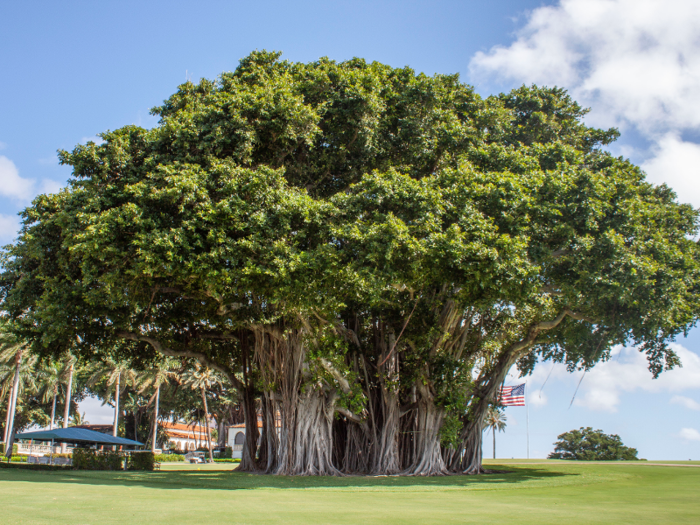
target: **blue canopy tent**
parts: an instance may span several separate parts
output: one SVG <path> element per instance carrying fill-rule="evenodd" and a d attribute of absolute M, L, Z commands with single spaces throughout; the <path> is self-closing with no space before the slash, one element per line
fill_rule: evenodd
<path fill-rule="evenodd" d="M 56 429 L 21 433 L 15 435 L 15 439 L 42 441 L 50 441 L 52 444 L 57 443 L 67 443 L 79 445 L 102 445 L 132 447 L 141 447 L 145 445 L 140 442 L 128 439 L 113 436 L 99 432 L 82 428 L 70 427 Z"/>

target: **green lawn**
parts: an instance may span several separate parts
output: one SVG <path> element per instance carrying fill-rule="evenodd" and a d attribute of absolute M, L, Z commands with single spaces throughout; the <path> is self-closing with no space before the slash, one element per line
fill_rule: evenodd
<path fill-rule="evenodd" d="M 457 476 L 434 478 L 361 477 L 330 478 L 258 476 L 234 472 L 232 464 L 197 465 L 165 464 L 162 472 L 134 473 L 30 471 L 0 468 L 0 523 L 225 523 L 363 523 L 521 523 L 700 523 L 700 467 L 658 466 L 651 463 L 598 463 L 594 464 L 532 460 L 528 462 L 487 461 L 488 467 L 510 472 L 471 477 Z"/>

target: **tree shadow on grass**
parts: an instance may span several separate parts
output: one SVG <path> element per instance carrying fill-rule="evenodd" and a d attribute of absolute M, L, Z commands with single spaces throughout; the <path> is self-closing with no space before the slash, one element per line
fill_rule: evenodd
<path fill-rule="evenodd" d="M 434 490 L 492 490 L 500 488 L 510 488 L 539 481 L 549 484 L 547 480 L 579 475 L 575 473 L 567 473 L 532 467 L 509 466 L 509 470 L 474 476 L 461 475 L 430 477 L 383 476 L 349 476 L 341 477 L 319 476 L 278 476 L 246 473 L 242 472 L 209 470 L 201 471 L 114 472 L 96 471 L 26 471 L 18 469 L 0 471 L 0 481 L 5 480 L 41 483 L 64 483 L 68 484 L 137 486 L 161 489 L 249 490 L 254 489 L 325 489 L 373 491 Z"/>

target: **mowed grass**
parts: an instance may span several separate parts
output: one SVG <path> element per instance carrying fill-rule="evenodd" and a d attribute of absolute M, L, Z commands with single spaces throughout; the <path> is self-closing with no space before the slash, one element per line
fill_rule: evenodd
<path fill-rule="evenodd" d="M 645 463 L 579 463 L 538 460 L 519 462 L 502 460 L 485 462 L 489 468 L 509 471 L 479 476 L 455 476 L 430 478 L 380 477 L 287 477 L 252 475 L 231 470 L 235 465 L 225 464 L 205 465 L 165 464 L 161 472 L 140 473 L 67 471 L 30 471 L 15 469 L 0 469 L 0 523 L 70 523 L 74 524 L 129 523 L 326 523 L 330 524 L 451 523 L 700 523 L 700 467 L 664 466 Z"/>

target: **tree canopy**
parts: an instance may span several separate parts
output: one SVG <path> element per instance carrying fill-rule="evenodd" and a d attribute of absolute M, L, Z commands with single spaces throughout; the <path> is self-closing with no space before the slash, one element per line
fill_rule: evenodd
<path fill-rule="evenodd" d="M 637 450 L 623 445 L 620 437 L 616 434 L 608 435 L 599 430 L 594 430 L 590 427 L 582 427 L 578 430 L 573 430 L 559 435 L 553 452 L 548 455 L 548 459 L 583 460 L 589 461 L 612 460 L 637 460 Z"/>
<path fill-rule="evenodd" d="M 41 354 L 57 354 L 69 347 L 88 360 L 109 354 L 142 365 L 170 356 L 191 358 L 223 374 L 241 398 L 248 426 L 242 468 L 287 474 L 400 473 L 419 475 L 481 471 L 481 439 L 484 417 L 512 365 L 527 374 L 540 359 L 564 362 L 571 369 L 588 368 L 609 357 L 614 345 L 635 345 L 646 355 L 654 377 L 680 363 L 668 343 L 695 324 L 698 314 L 698 211 L 678 203 L 669 187 L 649 184 L 639 168 L 600 149 L 617 137 L 618 131 L 589 128 L 582 120 L 586 112 L 561 89 L 530 86 L 484 100 L 454 75 L 430 76 L 357 59 L 341 62 L 324 59 L 305 64 L 282 61 L 278 53 L 254 52 L 216 80 L 184 84 L 154 112 L 161 120 L 151 130 L 130 126 L 101 134 L 102 141 L 59 152 L 61 162 L 74 168 L 68 188 L 58 194 L 39 196 L 24 213 L 20 240 L 4 250 L 0 293 L 14 330 Z M 264 420 L 260 440 L 256 420 Z"/>

